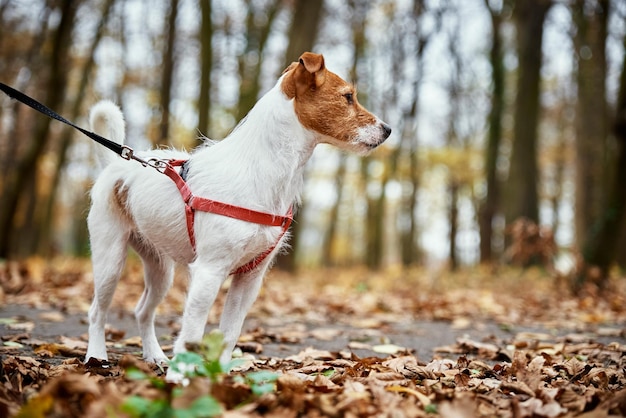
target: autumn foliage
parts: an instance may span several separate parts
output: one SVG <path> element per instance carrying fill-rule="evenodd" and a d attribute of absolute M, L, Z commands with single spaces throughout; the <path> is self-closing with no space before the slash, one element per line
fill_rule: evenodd
<path fill-rule="evenodd" d="M 1 265 L 2 304 L 7 312 L 20 306 L 28 308 L 29 315 L 2 315 L 1 333 L 0 412 L 2 416 L 52 417 L 149 416 L 148 410 L 179 416 L 294 416 L 525 417 L 601 417 L 626 414 L 625 338 L 623 325 L 626 318 L 623 282 L 611 283 L 615 291 L 604 297 L 590 293 L 584 298 L 569 298 L 552 279 L 537 270 L 486 272 L 478 270 L 452 275 L 423 270 L 390 270 L 373 274 L 364 270 L 329 270 L 288 275 L 277 272 L 270 275 L 240 340 L 240 359 L 231 372 L 192 376 L 187 387 L 164 382 L 163 370 L 140 361 L 140 347 L 131 313 L 143 287 L 140 267 L 131 261 L 116 293 L 112 317 L 125 323 L 124 328 L 109 327 L 108 339 L 110 361 L 84 364 L 86 323 L 78 330 L 62 325 L 85 315 L 92 289 L 88 263 L 68 260 L 51 263 L 35 260 Z M 159 314 L 169 333 L 175 333 L 186 286 L 185 278 L 178 278 Z M 62 330 L 57 337 L 44 337 L 43 326 L 55 323 Z M 170 335 L 161 338 L 166 350 L 171 348 Z M 211 312 L 210 323 L 215 323 L 220 307 Z M 454 337 L 445 337 L 451 328 L 460 332 Z M 439 336 L 443 338 L 437 346 L 431 345 Z"/>

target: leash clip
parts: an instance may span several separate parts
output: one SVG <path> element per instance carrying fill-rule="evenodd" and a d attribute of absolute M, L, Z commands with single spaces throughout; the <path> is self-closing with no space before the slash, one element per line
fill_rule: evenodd
<path fill-rule="evenodd" d="M 120 155 L 123 159 L 130 160 L 134 158 L 134 153 L 133 149 L 123 144 Z"/>
<path fill-rule="evenodd" d="M 147 161 L 147 165 L 155 169 L 159 172 L 161 173 L 165 173 L 166 168 L 168 164 L 168 162 L 164 160 L 160 159 L 152 158 Z"/>

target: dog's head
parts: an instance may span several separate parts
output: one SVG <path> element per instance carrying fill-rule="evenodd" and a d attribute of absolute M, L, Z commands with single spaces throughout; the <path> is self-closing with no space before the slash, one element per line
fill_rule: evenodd
<path fill-rule="evenodd" d="M 358 103 L 356 88 L 325 68 L 323 55 L 305 52 L 297 62 L 292 63 L 284 72 L 281 88 L 287 97 L 294 100 L 294 109 L 301 124 L 307 129 L 314 131 L 320 135 L 320 142 L 324 142 L 363 154 L 367 153 L 385 141 L 391 133 L 391 128 Z"/>

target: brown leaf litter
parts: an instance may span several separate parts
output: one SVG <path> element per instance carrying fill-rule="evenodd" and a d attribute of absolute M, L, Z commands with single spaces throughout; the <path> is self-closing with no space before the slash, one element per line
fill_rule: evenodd
<path fill-rule="evenodd" d="M 53 342 L 34 339 L 32 321 L 65 321 L 68 315 L 87 312 L 92 286 L 87 262 L 63 260 L 51 264 L 37 259 L 24 264 L 0 264 L 0 302 L 52 311 L 37 319 L 1 318 L 5 326 L 0 351 L 0 416 L 41 417 L 91 417 L 130 416 L 122 405 L 131 396 L 137 395 L 152 402 L 166 401 L 174 392 L 173 407 L 187 408 L 204 395 L 211 395 L 221 405 L 223 417 L 323 417 L 548 417 L 605 417 L 626 415 L 626 343 L 624 336 L 626 305 L 623 279 L 614 282 L 615 291 L 608 295 L 591 294 L 582 298 L 570 297 L 539 272 L 503 272 L 495 275 L 478 270 L 457 276 L 419 271 L 390 271 L 378 273 L 336 270 L 292 276 L 272 273 L 250 315 L 275 325 L 270 330 L 260 327 L 243 333 L 239 346 L 245 361 L 229 374 L 215 380 L 194 377 L 186 388 L 163 383 L 163 370 L 139 361 L 140 342 L 111 327 L 106 335 L 112 360 L 83 362 L 86 346 L 85 337 L 58 336 Z M 389 325 L 417 320 L 444 321 L 461 330 L 481 321 L 492 321 L 504 327 L 543 326 L 540 331 L 511 332 L 509 339 L 460 337 L 437 348 L 433 358 L 420 359 L 411 347 L 403 347 L 380 337 Z M 131 312 L 142 290 L 141 272 L 135 262 L 129 265 L 113 303 L 119 311 Z M 245 376 L 262 370 L 279 374 L 273 391 L 258 396 Z M 374 338 L 352 341 L 339 351 L 324 349 L 324 342 L 333 341 L 353 327 L 370 330 Z M 161 315 L 179 313 L 184 299 L 184 280 L 179 280 L 160 310 Z M 297 355 L 264 355 L 264 346 L 271 343 L 301 346 Z M 141 370 L 152 379 L 138 381 L 127 376 L 129 367 Z M 213 310 L 209 321 L 215 323 L 219 309 Z M 550 330 L 566 330 L 570 334 L 557 333 Z"/>

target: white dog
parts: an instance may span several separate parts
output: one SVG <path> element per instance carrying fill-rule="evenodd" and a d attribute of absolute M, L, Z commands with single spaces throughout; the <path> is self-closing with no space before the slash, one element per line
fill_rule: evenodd
<path fill-rule="evenodd" d="M 202 341 L 208 314 L 225 279 L 234 274 L 220 322 L 226 345 L 220 361 L 224 364 L 229 361 L 247 313 L 258 294 L 265 273 L 287 237 L 283 221 L 277 223 L 284 228 L 236 219 L 233 215 L 190 210 L 173 180 L 160 171 L 116 157 L 109 152 L 106 166 L 91 190 L 92 205 L 88 218 L 91 243 L 95 293 L 89 313 L 89 343 L 86 358 L 107 359 L 104 328 L 108 310 L 126 258 L 128 245 L 135 249 L 143 261 L 145 272 L 145 288 L 135 312 L 143 344 L 143 357 L 148 362 L 165 363 L 167 359 L 156 338 L 154 326 L 155 309 L 171 286 L 175 261 L 189 266 L 190 282 L 180 333 L 174 345 L 174 354 L 185 351 L 186 343 Z M 200 147 L 191 154 L 169 150 L 151 151 L 139 154 L 143 159 L 154 158 L 165 161 L 187 159 L 184 184 L 194 195 L 272 215 L 283 220 L 289 217 L 292 205 L 298 201 L 303 183 L 303 168 L 318 143 L 328 143 L 364 154 L 381 144 L 391 133 L 391 128 L 359 105 L 353 86 L 325 68 L 322 54 L 305 53 L 288 67 L 273 88 L 263 97 L 227 138 L 213 145 Z M 123 144 L 125 127 L 121 110 L 111 102 L 103 101 L 92 107 L 89 121 L 95 132 Z M 179 176 L 173 167 L 168 166 L 173 178 Z"/>

